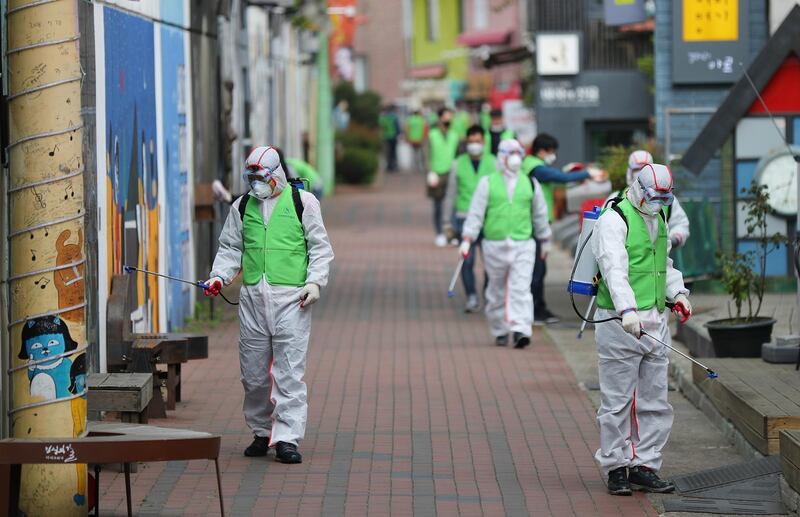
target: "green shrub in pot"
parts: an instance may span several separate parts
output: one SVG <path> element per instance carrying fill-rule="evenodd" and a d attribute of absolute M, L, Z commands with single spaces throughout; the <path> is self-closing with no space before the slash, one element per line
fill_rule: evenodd
<path fill-rule="evenodd" d="M 725 290 L 729 294 L 736 309 L 735 316 L 729 309 L 729 318 L 710 321 L 705 324 L 709 332 L 717 357 L 761 357 L 761 344 L 770 341 L 774 319 L 759 316 L 762 306 L 766 288 L 766 262 L 768 254 L 782 245 L 788 244 L 787 237 L 779 233 L 769 234 L 767 217 L 771 211 L 769 204 L 769 193 L 765 186 L 753 183 L 749 189 L 741 189 L 747 196 L 745 224 L 748 237 L 753 239 L 757 244 L 756 250 L 740 253 L 723 253 L 719 255 L 721 267 L 721 282 Z"/>

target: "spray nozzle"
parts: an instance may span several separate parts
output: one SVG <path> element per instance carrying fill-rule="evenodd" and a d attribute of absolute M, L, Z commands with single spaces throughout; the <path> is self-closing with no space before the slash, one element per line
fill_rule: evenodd
<path fill-rule="evenodd" d="M 123 270 L 128 274 L 133 274 L 136 270 L 136 268 L 127 265 L 123 265 Z"/>

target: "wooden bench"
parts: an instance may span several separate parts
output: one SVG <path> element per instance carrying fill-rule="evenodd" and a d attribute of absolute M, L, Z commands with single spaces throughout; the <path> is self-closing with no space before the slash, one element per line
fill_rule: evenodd
<path fill-rule="evenodd" d="M 213 460 L 215 464 L 220 511 L 224 517 L 221 477 L 218 461 L 221 440 L 220 436 L 196 431 L 119 423 L 107 423 L 89 422 L 87 436 L 82 438 L 64 439 L 43 438 L 35 439 L 11 439 L 0 440 L 0 515 L 19 516 L 19 490 L 22 464 L 91 464 L 95 466 L 95 515 L 100 515 L 100 501 L 99 497 L 100 469 L 102 465 L 122 463 L 125 467 L 125 484 L 128 516 L 132 515 L 130 476 L 130 464 L 138 462 L 175 461 L 202 459 Z"/>
<path fill-rule="evenodd" d="M 693 381 L 709 398 L 719 412 L 733 423 L 736 428 L 752 446 L 765 455 L 777 454 L 780 449 L 780 431 L 785 430 L 800 429 L 800 377 L 793 370 L 792 365 L 767 363 L 758 358 L 710 358 L 704 361 L 708 367 L 718 373 L 719 377 L 713 380 L 707 378 L 707 372 L 698 366 L 693 366 Z"/>
<path fill-rule="evenodd" d="M 87 407 L 89 412 L 112 411 L 121 413 L 122 422 L 146 424 L 148 420 L 147 408 L 153 396 L 153 378 L 151 374 L 143 373 L 107 373 L 103 374 L 87 374 Z"/>
<path fill-rule="evenodd" d="M 122 371 L 152 374 L 156 387 L 166 386 L 168 398 L 165 402 L 159 388 L 155 392 L 148 411 L 150 417 L 166 417 L 166 409 L 173 410 L 181 399 L 181 365 L 190 360 L 208 358 L 208 336 L 199 334 L 185 333 L 136 333 L 132 331 L 131 315 L 136 304 L 135 291 L 131 275 L 114 275 L 112 279 L 107 311 L 107 363 L 109 371 Z M 166 365 L 166 371 L 161 371 L 156 367 L 160 365 Z"/>
<path fill-rule="evenodd" d="M 782 472 L 787 482 L 794 491 L 800 492 L 800 430 L 783 430 L 779 434 L 781 464 Z"/>

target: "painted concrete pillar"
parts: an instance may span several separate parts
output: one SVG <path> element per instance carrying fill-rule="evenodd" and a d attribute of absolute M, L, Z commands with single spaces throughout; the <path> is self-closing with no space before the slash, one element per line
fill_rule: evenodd
<path fill-rule="evenodd" d="M 8 3 L 8 44 L 10 152 L 9 205 L 10 300 L 9 315 L 10 349 L 2 352 L 10 355 L 12 400 L 10 429 L 15 438 L 81 437 L 86 431 L 86 351 L 85 299 L 83 275 L 85 257 L 83 227 L 84 214 L 81 107 L 81 72 L 79 50 L 78 0 L 58 0 L 46 3 L 35 0 L 13 0 Z M 27 515 L 87 515 L 87 470 L 68 448 L 52 453 L 66 465 L 36 465 L 23 467 L 20 506 Z"/>

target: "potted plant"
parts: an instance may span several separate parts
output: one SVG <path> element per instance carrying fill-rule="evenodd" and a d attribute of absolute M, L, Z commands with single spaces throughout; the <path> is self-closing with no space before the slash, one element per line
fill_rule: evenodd
<path fill-rule="evenodd" d="M 771 340 L 772 329 L 775 322 L 772 318 L 759 316 L 765 292 L 767 255 L 783 244 L 788 244 L 788 239 L 780 233 L 769 235 L 767 229 L 767 216 L 771 210 L 769 204 L 769 194 L 765 186 L 754 184 L 748 189 L 741 189 L 751 197 L 747 203 L 745 223 L 748 236 L 754 238 L 757 245 L 756 249 L 742 253 L 720 254 L 721 281 L 726 291 L 731 297 L 736 310 L 735 317 L 731 312 L 728 303 L 729 317 L 707 322 L 705 326 L 709 332 L 716 357 L 761 357 L 762 344 Z"/>

